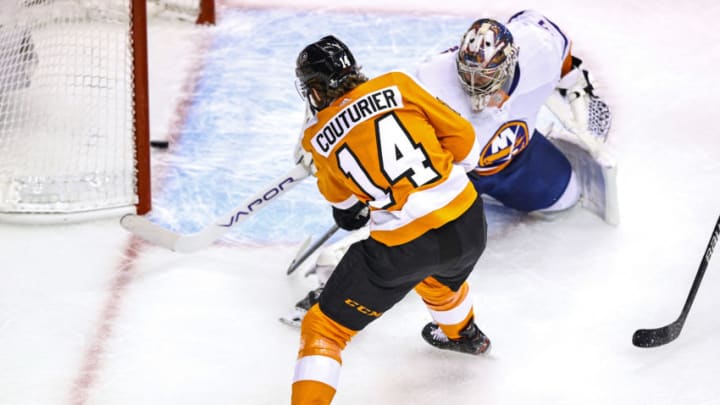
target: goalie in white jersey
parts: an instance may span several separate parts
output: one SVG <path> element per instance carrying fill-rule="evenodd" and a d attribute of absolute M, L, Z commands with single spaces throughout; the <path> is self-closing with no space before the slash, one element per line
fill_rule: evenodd
<path fill-rule="evenodd" d="M 416 76 L 429 92 L 445 102 L 473 124 L 482 152 L 476 169 L 468 174 L 478 193 L 490 197 L 504 206 L 520 211 L 544 213 L 562 211 L 574 206 L 581 196 L 582 186 L 567 157 L 536 128 L 539 112 L 550 96 L 559 91 L 573 101 L 594 97 L 587 72 L 579 67 L 581 61 L 571 55 L 571 41 L 553 22 L 535 11 L 523 11 L 512 16 L 506 24 L 487 18 L 476 20 L 463 36 L 459 45 L 432 57 L 419 65 Z M 314 268 L 322 285 L 350 244 L 367 236 L 367 230 L 360 230 L 324 249 L 320 254 Z M 314 302 L 322 290 L 321 286 L 299 302 L 295 311 L 281 318 L 282 322 L 297 325 L 307 307 Z M 598 131 L 596 138 L 605 138 L 609 123 Z M 586 149 L 596 149 L 592 139 L 580 143 Z"/>
<path fill-rule="evenodd" d="M 462 38 L 460 45 L 433 57 L 420 65 L 416 75 L 427 89 L 472 122 L 482 151 L 478 166 L 470 176 L 479 194 L 488 195 L 508 207 L 527 212 L 564 210 L 574 205 L 578 200 L 580 191 L 568 159 L 536 130 L 536 122 L 541 106 L 558 85 L 562 76 L 572 71 L 569 39 L 554 24 L 536 12 L 525 11 L 514 15 L 505 26 L 494 20 L 485 18 L 475 21 Z"/>

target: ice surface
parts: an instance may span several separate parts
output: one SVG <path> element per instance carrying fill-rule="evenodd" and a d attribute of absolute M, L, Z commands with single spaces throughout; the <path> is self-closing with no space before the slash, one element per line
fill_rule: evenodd
<path fill-rule="evenodd" d="M 655 349 L 637 349 L 629 342 L 635 328 L 663 326 L 678 317 L 720 209 L 720 143 L 716 128 L 720 31 L 713 30 L 720 8 L 712 1 L 644 3 L 546 0 L 532 5 L 558 23 L 574 40 L 574 51 L 591 67 L 615 116 L 609 140 L 619 163 L 620 226 L 611 227 L 581 208 L 548 222 L 488 206 L 489 244 L 470 280 L 478 324 L 494 341 L 491 356 L 478 358 L 435 350 L 420 339 L 420 329 L 430 319 L 419 299 L 412 294 L 354 339 L 344 354 L 344 368 L 335 404 L 420 404 L 453 403 L 514 404 L 720 404 L 719 260 L 712 260 L 682 334 L 674 343 Z M 288 404 L 299 333 L 276 320 L 315 284 L 299 270 L 289 278 L 284 274 L 298 244 L 309 234 L 320 235 L 331 223 L 329 212 L 309 180 L 211 248 L 193 255 L 179 255 L 136 242 L 114 221 L 47 227 L 0 226 L 0 404 Z M 292 150 L 304 111 L 294 89 L 293 62 L 299 48 L 329 32 L 347 41 L 370 76 L 397 67 L 410 70 L 417 60 L 451 42 L 479 15 L 506 18 L 526 6 L 522 2 L 410 1 L 352 3 L 313 1 L 295 3 L 225 0 L 217 26 L 194 36 L 151 35 L 152 82 L 151 103 L 154 136 L 171 136 L 173 146 L 166 152 L 154 151 L 154 219 L 186 233 L 199 228 L 290 167 Z"/>

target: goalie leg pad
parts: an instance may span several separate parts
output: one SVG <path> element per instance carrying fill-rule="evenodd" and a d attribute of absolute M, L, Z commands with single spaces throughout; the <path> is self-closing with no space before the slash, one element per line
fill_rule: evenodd
<path fill-rule="evenodd" d="M 580 202 L 583 207 L 603 218 L 608 223 L 616 226 L 619 222 L 619 214 L 616 179 L 617 173 L 617 163 L 606 153 L 601 153 L 597 158 L 593 158 L 588 151 L 576 144 L 559 138 L 555 138 L 551 141 L 561 150 L 571 163 L 579 181 L 581 192 Z"/>
<path fill-rule="evenodd" d="M 305 275 L 315 274 L 319 283 L 319 288 L 309 291 L 305 297 L 296 303 L 294 307 L 284 315 L 280 316 L 279 321 L 287 325 L 295 327 L 299 327 L 307 312 L 318 300 L 325 284 L 335 270 L 335 268 L 352 244 L 369 236 L 369 227 L 365 227 L 347 234 L 346 236 L 334 243 L 324 248 L 319 254 L 315 263 Z"/>
<path fill-rule="evenodd" d="M 319 282 L 323 286 L 327 281 L 337 265 L 345 254 L 350 246 L 357 241 L 365 239 L 369 236 L 369 227 L 364 227 L 346 235 L 341 239 L 324 248 L 319 254 L 315 264 L 308 273 L 316 273 Z"/>

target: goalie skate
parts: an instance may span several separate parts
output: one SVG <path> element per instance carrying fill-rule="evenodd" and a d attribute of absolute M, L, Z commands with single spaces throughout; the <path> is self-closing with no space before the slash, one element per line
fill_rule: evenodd
<path fill-rule="evenodd" d="M 301 325 L 303 319 L 307 312 L 307 310 L 301 308 L 295 307 L 293 310 L 284 315 L 279 318 L 279 321 L 289 326 L 299 328 Z"/>
<path fill-rule="evenodd" d="M 319 301 L 320 294 L 322 293 L 323 287 L 318 288 L 310 291 L 302 300 L 298 301 L 292 310 L 279 318 L 279 321 L 293 327 L 300 327 L 301 324 L 304 317 L 310 308 Z"/>

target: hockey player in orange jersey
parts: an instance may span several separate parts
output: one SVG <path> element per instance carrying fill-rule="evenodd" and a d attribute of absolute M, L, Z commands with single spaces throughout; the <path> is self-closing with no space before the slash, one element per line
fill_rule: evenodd
<path fill-rule="evenodd" d="M 331 203 L 335 220 L 340 227 L 349 230 L 361 228 L 369 221 L 370 237 L 351 246 L 328 281 L 318 303 L 309 310 L 302 323 L 300 344 L 292 388 L 292 404 L 330 404 L 335 393 L 341 367 L 341 353 L 352 337 L 387 311 L 413 289 L 422 297 L 437 322 L 426 324 L 422 336 L 436 347 L 472 354 L 484 353 L 490 348 L 490 341 L 475 324 L 467 279 L 486 246 L 486 223 L 482 203 L 466 174 L 476 167 L 480 152 L 472 125 L 421 87 L 412 77 L 400 72 L 391 72 L 369 80 L 362 74 L 349 48 L 334 36 L 327 36 L 304 48 L 297 57 L 296 70 L 298 89 L 308 104 L 309 115 L 303 131 L 301 145 L 307 155 L 304 161 L 316 175 L 319 191 Z"/>
<path fill-rule="evenodd" d="M 551 218 L 579 205 L 591 210 L 610 223 L 618 222 L 614 160 L 604 147 L 610 124 L 610 114 L 607 105 L 594 94 L 595 89 L 586 68 L 571 52 L 571 41 L 555 23 L 536 11 L 526 10 L 514 14 L 506 23 L 484 17 L 474 21 L 461 37 L 459 44 L 426 59 L 416 69 L 414 75 L 429 92 L 441 99 L 473 124 L 482 151 L 478 167 L 469 174 L 477 192 L 494 204 L 543 218 Z M 279 318 L 284 323 L 297 327 L 306 311 L 320 296 L 325 282 L 349 245 L 367 236 L 367 228 L 347 235 L 321 250 L 309 272 L 316 274 L 320 286 L 310 291 L 290 312 Z M 567 114 L 562 120 L 560 115 L 550 128 L 542 124 L 550 114 L 541 112 L 543 106 Z M 562 129 L 573 128 L 573 133 Z"/>

